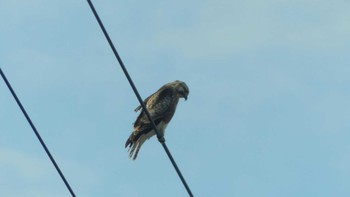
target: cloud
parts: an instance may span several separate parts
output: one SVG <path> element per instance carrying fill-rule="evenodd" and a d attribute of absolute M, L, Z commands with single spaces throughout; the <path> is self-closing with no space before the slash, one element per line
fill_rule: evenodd
<path fill-rule="evenodd" d="M 21 29 L 21 24 L 24 25 L 31 22 L 46 21 L 52 20 L 53 18 L 62 17 L 62 12 L 65 12 L 67 9 L 67 7 L 74 7 L 81 4 L 79 2 L 65 1 L 56 2 L 56 1 L 35 0 L 29 1 L 14 0 L 10 1 L 0 1 L 0 16 L 3 15 L 7 17 L 0 17 L 0 21 L 4 20 L 5 24 L 10 24 L 6 21 L 11 20 L 11 27 Z"/>
<path fill-rule="evenodd" d="M 266 1 L 257 1 L 250 1 L 241 2 L 231 1 L 219 1 L 221 2 L 208 1 L 206 5 L 197 10 L 198 14 L 198 18 L 192 25 L 184 27 L 172 27 L 154 37 L 160 45 L 168 45 L 174 47 L 181 53 L 188 57 L 206 57 L 215 58 L 229 57 L 233 54 L 239 54 L 243 52 L 257 50 L 272 47 L 283 47 L 306 50 L 329 50 L 345 46 L 350 40 L 347 35 L 350 33 L 350 13 L 345 9 L 349 3 L 342 1 L 333 2 L 325 1 L 278 1 L 274 0 Z"/>
<path fill-rule="evenodd" d="M 7 177 L 6 182 L 1 181 L 2 185 L 0 188 L 4 185 L 9 187 L 0 192 L 0 195 L 9 196 L 66 196 L 68 193 L 55 170 L 48 157 L 42 153 L 40 158 L 36 155 L 31 154 L 13 149 L 8 149 L 0 148 L 0 168 L 3 175 Z M 84 164 L 65 159 L 58 156 L 56 160 L 69 183 L 78 191 L 75 192 L 84 193 L 101 181 L 100 176 Z M 12 187 L 21 187 L 21 190 L 13 190 Z M 80 187 L 80 190 L 76 189 Z"/>
<path fill-rule="evenodd" d="M 48 170 L 46 161 L 40 158 L 35 157 L 15 150 L 4 149 L 0 149 L 0 163 L 1 169 L 7 169 L 8 171 L 12 171 L 16 174 L 20 174 L 23 178 L 32 178 L 36 179 L 45 177 L 46 173 L 44 172 Z"/>

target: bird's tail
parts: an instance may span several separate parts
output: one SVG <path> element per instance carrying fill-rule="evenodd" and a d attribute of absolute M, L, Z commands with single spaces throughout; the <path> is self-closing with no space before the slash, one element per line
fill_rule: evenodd
<path fill-rule="evenodd" d="M 132 137 L 132 133 L 129 138 L 127 140 L 125 144 L 125 148 L 127 148 L 129 145 L 129 149 L 133 144 L 133 143 L 131 139 Z"/>
<path fill-rule="evenodd" d="M 141 137 L 135 141 L 133 139 L 133 135 L 132 133 L 128 139 L 125 144 L 125 148 L 127 148 L 129 145 L 129 151 L 128 149 L 129 154 L 129 158 L 132 158 L 134 160 L 136 159 L 139 151 L 141 147 L 145 140 L 144 137 Z"/>

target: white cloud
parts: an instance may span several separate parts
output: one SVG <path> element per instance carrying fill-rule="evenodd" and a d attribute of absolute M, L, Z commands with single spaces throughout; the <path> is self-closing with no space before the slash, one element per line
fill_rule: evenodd
<path fill-rule="evenodd" d="M 11 188 L 5 188 L 5 191 L 0 192 L 0 195 L 9 196 L 65 196 L 69 194 L 62 182 L 54 167 L 47 156 L 41 153 L 42 157 L 19 151 L 12 149 L 8 149 L 0 148 L 0 168 L 4 175 L 8 175 L 7 182 L 5 180 L 1 180 L 2 185 L 0 188 L 7 185 Z M 57 157 L 56 161 L 59 165 L 66 178 L 72 187 L 76 189 L 76 192 L 84 192 L 89 190 L 93 186 L 99 183 L 101 177 L 92 170 L 84 165 L 62 158 Z M 17 187 L 21 187 L 22 189 L 17 191 L 11 190 L 15 182 Z"/>
<path fill-rule="evenodd" d="M 1 149 L 0 150 L 0 165 L 2 170 L 7 169 L 6 171 L 12 171 L 19 175 L 23 177 L 32 179 L 32 178 L 36 179 L 45 177 L 47 170 L 47 161 L 42 158 L 37 158 L 31 155 L 26 154 L 15 150 Z"/>
<path fill-rule="evenodd" d="M 162 45 L 168 45 L 172 46 L 185 55 L 189 57 L 203 57 L 208 56 L 211 58 L 216 57 L 220 58 L 247 51 L 267 48 L 271 46 L 276 46 L 306 50 L 316 50 L 320 49 L 327 50 L 346 46 L 344 42 L 350 42 L 348 36 L 350 32 L 350 14 L 346 8 L 349 3 L 342 1 L 316 1 L 312 0 L 306 1 L 257 1 L 250 1 L 241 2 L 233 1 L 208 1 L 207 5 L 200 7 L 198 20 L 193 25 L 185 27 L 173 27 L 162 33 L 155 36 L 155 40 Z"/>

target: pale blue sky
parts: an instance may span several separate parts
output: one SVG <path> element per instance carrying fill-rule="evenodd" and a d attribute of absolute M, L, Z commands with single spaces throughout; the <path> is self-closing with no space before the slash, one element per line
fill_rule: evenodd
<path fill-rule="evenodd" d="M 350 195 L 350 126 L 349 122 L 350 112 L 350 1 L 302 0 L 289 1 L 281 0 L 249 1 L 221 0 L 161 2 L 157 1 L 109 1 L 93 1 L 108 31 L 143 98 L 154 92 L 163 84 L 177 79 L 185 81 L 190 88 L 189 100 L 180 102 L 177 111 L 166 133 L 167 143 L 195 196 L 208 197 L 216 196 L 255 197 L 346 197 Z M 0 0 L 0 28 L 1 32 L 0 65 L 10 81 L 76 194 L 83 197 L 112 196 L 138 197 L 145 196 L 159 196 L 179 197 L 187 194 L 160 144 L 154 138 L 146 142 L 135 162 L 128 160 L 124 144 L 132 129 L 132 124 L 137 115 L 133 110 L 138 103 L 111 51 L 86 1 Z M 0 196 L 9 197 L 55 197 L 70 196 L 68 192 L 2 80 L 0 80 L 0 176 Z"/>

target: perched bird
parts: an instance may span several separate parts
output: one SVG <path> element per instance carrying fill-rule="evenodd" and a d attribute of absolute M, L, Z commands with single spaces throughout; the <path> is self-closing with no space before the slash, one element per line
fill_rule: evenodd
<path fill-rule="evenodd" d="M 166 127 L 170 121 L 174 114 L 179 100 L 181 98 L 187 99 L 189 93 L 189 89 L 187 85 L 182 81 L 176 80 L 176 81 L 168 83 L 164 85 L 157 91 L 145 99 L 144 103 L 161 136 L 161 140 L 164 140 L 164 132 Z M 125 144 L 125 148 L 129 147 L 129 158 L 133 158 L 135 160 L 142 145 L 146 140 L 155 135 L 155 132 L 141 105 L 135 109 L 135 113 L 141 109 L 141 111 L 134 123 L 134 127 L 133 131 L 130 136 L 127 140 Z"/>

